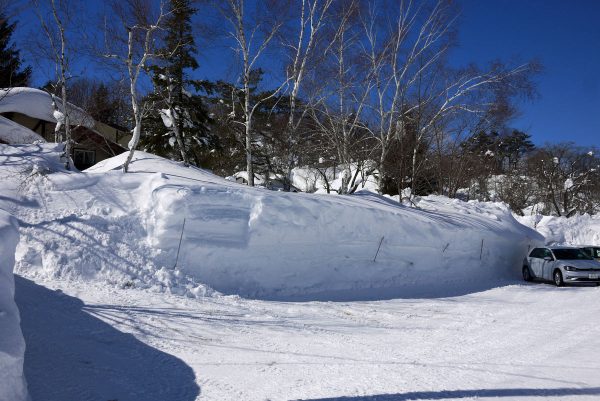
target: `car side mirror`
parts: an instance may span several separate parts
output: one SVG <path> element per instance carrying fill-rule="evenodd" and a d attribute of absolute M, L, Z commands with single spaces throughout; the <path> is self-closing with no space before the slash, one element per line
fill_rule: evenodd
<path fill-rule="evenodd" d="M 543 260 L 548 261 L 553 261 L 553 258 L 549 256 L 547 256 L 543 258 L 545 259 Z"/>

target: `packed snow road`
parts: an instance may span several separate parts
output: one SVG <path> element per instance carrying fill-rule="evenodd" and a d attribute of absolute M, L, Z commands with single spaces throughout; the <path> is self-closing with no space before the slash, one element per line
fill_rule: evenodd
<path fill-rule="evenodd" d="M 91 283 L 48 280 L 35 282 L 17 276 L 16 295 L 27 345 L 25 371 L 33 401 L 97 400 L 102 401 L 278 400 L 434 400 L 471 399 L 536 400 L 550 398 L 564 400 L 596 400 L 600 398 L 600 287 L 556 288 L 548 284 L 510 285 L 461 297 L 341 303 L 324 302 L 294 303 L 249 300 L 227 296 L 194 299 L 137 289 L 117 289 Z"/>

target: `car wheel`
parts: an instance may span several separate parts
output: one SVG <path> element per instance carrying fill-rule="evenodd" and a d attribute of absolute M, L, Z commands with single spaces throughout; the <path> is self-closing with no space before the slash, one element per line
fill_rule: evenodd
<path fill-rule="evenodd" d="M 522 273 L 523 279 L 528 282 L 532 281 L 532 276 L 530 271 L 528 267 L 527 266 L 523 266 Z"/>
<path fill-rule="evenodd" d="M 564 285 L 563 277 L 561 271 L 559 270 L 555 270 L 553 276 L 554 280 L 554 284 L 558 287 L 560 287 Z"/>

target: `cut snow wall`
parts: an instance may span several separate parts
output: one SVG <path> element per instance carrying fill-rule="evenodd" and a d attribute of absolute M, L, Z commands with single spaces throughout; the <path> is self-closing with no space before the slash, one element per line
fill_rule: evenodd
<path fill-rule="evenodd" d="M 23 369 L 25 344 L 21 330 L 19 313 L 14 300 L 14 293 L 15 289 L 13 272 L 15 251 L 19 238 L 18 228 L 15 219 L 5 212 L 0 210 L 0 401 L 23 401 L 28 398 Z"/>
<path fill-rule="evenodd" d="M 184 217 L 186 221 L 178 264 L 180 269 L 221 292 L 259 298 L 297 300 L 322 299 L 373 299 L 385 297 L 445 296 L 491 288 L 501 280 L 519 278 L 523 259 L 529 248 L 543 241 L 540 235 L 516 222 L 508 210 L 496 208 L 490 213 L 445 213 L 409 208 L 377 195 L 336 196 L 278 193 L 247 188 L 158 186 L 153 192 L 148 227 L 150 244 L 162 250 L 163 264 L 174 265 Z M 381 247 L 374 262 L 375 256 L 380 243 Z"/>

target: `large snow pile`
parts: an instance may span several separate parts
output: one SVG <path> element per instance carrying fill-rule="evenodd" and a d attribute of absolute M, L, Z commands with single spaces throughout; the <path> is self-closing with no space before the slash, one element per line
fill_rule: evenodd
<path fill-rule="evenodd" d="M 210 295 L 211 290 L 182 274 L 179 270 L 156 265 L 154 261 L 156 252 L 145 244 L 146 233 L 131 193 L 144 180 L 134 175 L 111 177 L 91 176 L 74 171 L 66 171 L 60 160 L 62 145 L 44 143 L 34 145 L 0 146 L 0 178 L 3 183 L 0 193 L 0 207 L 9 210 L 21 219 L 21 241 L 17 247 L 15 272 L 31 278 L 58 278 L 74 280 L 99 280 L 118 287 L 138 287 L 194 296 Z"/>
<path fill-rule="evenodd" d="M 352 196 L 332 196 L 275 192 L 238 185 L 198 169 L 184 168 L 180 164 L 138 151 L 130 169 L 142 181 L 135 196 L 144 218 L 148 247 L 162 251 L 155 258 L 161 266 L 178 265 L 183 272 L 222 292 L 272 299 L 349 299 L 425 295 L 448 295 L 492 286 L 502 280 L 518 277 L 522 260 L 529 248 L 544 240 L 539 234 L 519 224 L 507 208 L 499 204 L 468 203 L 432 198 L 429 203 L 438 205 L 438 211 L 411 208 L 370 192 L 361 192 Z M 97 174 L 105 173 L 119 168 L 127 155 L 120 155 L 99 164 L 87 171 Z"/>
<path fill-rule="evenodd" d="M 57 120 L 55 111 L 52 105 L 53 100 L 51 95 L 44 91 L 37 89 L 25 87 L 14 87 L 16 88 L 0 89 L 0 113 L 4 113 L 15 112 L 27 115 L 34 118 L 50 122 L 56 122 Z M 69 117 L 72 125 L 81 125 L 89 128 L 93 128 L 95 123 L 92 117 L 87 114 L 84 110 L 69 103 L 68 106 Z M 55 97 L 54 100 L 60 112 L 59 115 L 64 112 L 62 105 L 62 101 L 59 97 Z"/>
<path fill-rule="evenodd" d="M 517 219 L 523 224 L 535 229 L 543 235 L 548 245 L 600 245 L 600 216 L 584 214 L 582 215 L 576 215 L 569 218 L 553 216 L 531 215 L 522 217 L 518 216 Z"/>
<path fill-rule="evenodd" d="M 521 261 L 528 249 L 544 240 L 539 234 L 519 224 L 501 204 L 467 203 L 442 198 L 425 201 L 420 209 L 404 206 L 393 200 L 368 192 L 347 196 L 283 193 L 240 185 L 204 171 L 138 151 L 126 175 L 120 171 L 127 154 L 106 160 L 83 173 L 63 171 L 53 144 L 36 146 L 3 147 L 1 151 L 22 174 L 16 177 L 22 198 L 38 200 L 39 206 L 19 207 L 22 240 L 17 250 L 16 272 L 32 277 L 101 280 L 120 287 L 143 287 L 193 296 L 211 294 L 209 286 L 224 293 L 272 299 L 365 299 L 413 296 L 444 296 L 493 287 L 505 280 L 518 278 Z"/>
<path fill-rule="evenodd" d="M 14 301 L 14 295 L 15 289 L 13 272 L 15 249 L 19 239 L 18 229 L 15 220 L 7 213 L 0 209 L 0 401 L 19 401 L 27 399 L 27 390 L 23 370 L 25 345 L 20 326 L 19 312 Z"/>

